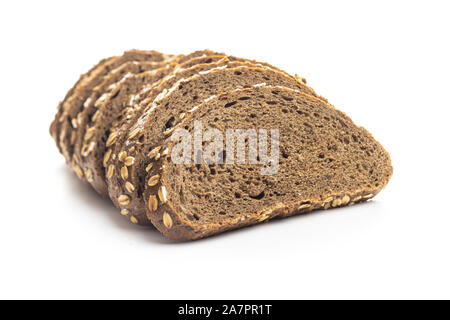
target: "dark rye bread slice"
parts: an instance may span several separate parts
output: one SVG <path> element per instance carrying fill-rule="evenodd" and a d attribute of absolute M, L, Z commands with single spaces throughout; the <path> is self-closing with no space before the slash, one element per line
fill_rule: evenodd
<path fill-rule="evenodd" d="M 301 82 L 292 77 L 268 68 L 242 66 L 234 68 L 209 70 L 186 79 L 181 79 L 162 95 L 161 94 L 128 131 L 128 137 L 121 147 L 118 160 L 112 168 L 119 174 L 111 174 L 107 181 L 110 197 L 114 204 L 120 208 L 122 213 L 128 216 L 132 222 L 142 224 L 150 224 L 145 214 L 145 205 L 142 196 L 146 183 L 145 178 L 146 170 L 150 160 L 147 155 L 149 152 L 156 157 L 160 156 L 158 150 L 153 151 L 161 142 L 164 137 L 171 133 L 175 125 L 182 121 L 184 115 L 201 101 L 213 95 L 240 87 L 249 87 L 261 83 L 285 86 L 315 95 L 314 91 Z M 119 161 L 127 158 L 131 160 L 127 162 Z M 121 175 L 122 170 L 127 174 Z"/>
<path fill-rule="evenodd" d="M 72 94 L 62 103 L 61 112 L 54 126 L 57 137 L 57 142 L 59 147 L 67 162 L 71 161 L 70 145 L 71 131 L 77 129 L 73 126 L 72 121 L 76 121 L 76 117 L 91 93 L 90 91 L 103 81 L 104 76 L 124 63 L 131 61 L 149 61 L 160 62 L 168 59 L 170 56 L 154 51 L 144 51 L 133 50 L 125 52 L 121 57 L 114 57 L 109 59 L 104 63 L 99 64 L 88 76 L 82 78 L 82 79 L 77 85 Z"/>
<path fill-rule="evenodd" d="M 226 164 L 228 158 L 236 159 L 234 154 L 225 153 L 224 164 L 175 164 L 172 160 L 172 150 L 179 141 L 168 138 L 160 146 L 162 156 L 157 160 L 152 156 L 146 156 L 152 166 L 148 173 L 146 181 L 153 181 L 144 191 L 148 217 L 156 228 L 170 239 L 183 241 L 202 238 L 226 231 L 259 223 L 275 218 L 281 218 L 314 210 L 338 207 L 367 200 L 373 197 L 388 183 L 393 171 L 389 155 L 377 141 L 363 128 L 356 126 L 349 117 L 321 100 L 298 91 L 281 87 L 262 86 L 228 92 L 205 102 L 188 115 L 176 128 L 186 130 L 193 135 L 194 121 L 201 120 L 203 131 L 214 127 L 226 137 L 226 130 L 232 129 L 279 130 L 279 166 L 274 175 L 261 175 L 261 169 L 266 166 L 258 160 L 258 164 L 249 164 L 248 157 L 245 164 Z M 269 136 L 268 155 L 273 151 Z M 201 149 L 208 148 L 209 142 Z"/>
<path fill-rule="evenodd" d="M 83 120 L 83 126 L 79 126 L 74 149 L 75 153 L 72 161 L 72 165 L 79 178 L 88 182 L 100 195 L 107 195 L 103 162 L 106 143 L 112 126 L 123 118 L 127 118 L 133 110 L 134 104 L 140 101 L 137 95 L 146 87 L 151 85 L 171 73 L 174 69 L 205 61 L 214 61 L 225 56 L 218 56 L 215 52 L 204 50 L 185 56 L 179 56 L 170 63 L 161 68 L 142 72 L 149 68 L 145 66 L 146 62 L 133 62 L 122 65 L 108 76 L 98 91 L 103 93 L 95 102 L 94 98 L 99 95 L 94 91 L 88 100 L 92 101 L 89 106 L 82 111 L 79 122 Z M 124 77 L 111 85 L 112 80 L 117 80 L 120 74 Z M 127 70 L 126 76 L 122 74 Z"/>

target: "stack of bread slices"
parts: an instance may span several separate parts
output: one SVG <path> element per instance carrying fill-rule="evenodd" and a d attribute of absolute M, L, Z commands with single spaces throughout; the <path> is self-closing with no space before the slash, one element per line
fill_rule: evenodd
<path fill-rule="evenodd" d="M 192 240 L 282 217 L 357 203 L 371 199 L 387 184 L 392 174 L 392 167 L 389 155 L 370 133 L 354 124 L 350 118 L 330 104 L 307 85 L 305 80 L 265 63 L 204 50 L 185 55 L 168 55 L 153 51 L 130 50 L 121 55 L 104 59 L 81 77 L 59 105 L 50 132 L 59 150 L 78 177 L 102 195 L 109 196 L 122 215 L 135 224 L 154 226 L 168 238 L 176 240 Z M 218 143 L 207 132 L 226 138 L 227 146 L 217 150 Z M 239 138 L 228 140 L 228 132 L 245 133 L 239 147 Z M 238 151 L 245 154 L 236 160 Z M 212 146 L 216 148 L 206 157 Z"/>

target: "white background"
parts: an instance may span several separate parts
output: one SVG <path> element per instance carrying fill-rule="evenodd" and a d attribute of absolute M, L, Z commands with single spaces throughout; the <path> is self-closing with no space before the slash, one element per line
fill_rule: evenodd
<path fill-rule="evenodd" d="M 208 1 L 2 1 L 0 5 L 1 140 L 0 298 L 124 298 L 181 299 L 220 298 L 248 299 L 381 298 L 450 298 L 449 120 L 450 60 L 450 9 L 448 1 Z M 108 201 L 99 198 L 67 169 L 48 132 L 57 104 L 80 75 L 100 59 L 132 48 L 157 50 L 169 53 L 184 53 L 207 48 L 270 63 L 307 78 L 309 84 L 336 106 L 371 131 L 392 155 L 395 173 L 388 187 L 371 203 L 281 220 L 191 243 L 172 243 L 153 230 L 130 225 Z"/>

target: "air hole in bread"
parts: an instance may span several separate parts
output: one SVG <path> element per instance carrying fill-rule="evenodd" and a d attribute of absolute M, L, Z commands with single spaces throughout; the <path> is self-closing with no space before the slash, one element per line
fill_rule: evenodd
<path fill-rule="evenodd" d="M 165 130 L 172 128 L 174 125 L 175 119 L 173 116 L 166 122 L 165 126 Z"/>
<path fill-rule="evenodd" d="M 225 104 L 224 108 L 228 108 L 236 104 L 237 102 L 238 101 L 235 101 Z"/>
<path fill-rule="evenodd" d="M 257 200 L 260 200 L 264 198 L 265 194 L 265 192 L 263 191 L 258 194 L 256 195 L 250 195 L 249 194 L 250 198 Z"/>
<path fill-rule="evenodd" d="M 114 99 L 119 95 L 120 91 L 121 90 L 116 90 L 116 91 L 110 98 L 111 100 Z"/>

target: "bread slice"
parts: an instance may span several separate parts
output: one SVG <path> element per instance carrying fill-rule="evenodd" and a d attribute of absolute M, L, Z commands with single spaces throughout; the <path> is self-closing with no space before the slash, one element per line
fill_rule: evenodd
<path fill-rule="evenodd" d="M 150 152 L 142 162 L 150 164 L 143 196 L 146 202 L 147 215 L 155 227 L 170 239 L 183 241 L 198 239 L 226 231 L 314 210 L 338 207 L 371 199 L 388 183 L 393 171 L 389 155 L 377 141 L 363 128 L 356 126 L 349 117 L 317 98 L 293 89 L 269 86 L 257 86 L 252 88 L 235 90 L 208 99 L 186 115 L 183 121 L 176 125 L 175 129 L 183 129 L 193 135 L 196 121 L 201 121 L 203 135 L 206 129 L 214 128 L 226 136 L 226 130 L 234 129 L 253 130 L 279 130 L 279 139 L 272 140 L 268 133 L 268 155 L 274 152 L 275 141 L 279 141 L 279 163 L 276 171 L 264 175 L 262 169 L 270 167 L 276 162 L 264 163 L 260 157 L 256 164 L 250 164 L 247 157 L 245 163 L 237 164 L 234 154 L 224 153 L 224 163 L 179 164 L 173 161 L 179 150 L 173 156 L 172 152 L 179 142 L 168 137 L 162 144 L 156 146 L 162 155 L 157 158 Z M 229 158 L 234 159 L 234 164 L 227 164 Z M 260 141 L 265 141 L 264 137 L 259 136 Z M 208 148 L 209 141 L 202 149 Z"/>
<path fill-rule="evenodd" d="M 68 163 L 71 159 L 71 146 L 70 142 L 73 141 L 71 131 L 76 129 L 76 118 L 94 88 L 103 81 L 104 76 L 124 63 L 131 61 L 145 61 L 162 62 L 172 57 L 155 51 L 144 51 L 132 50 L 124 53 L 122 56 L 109 58 L 99 64 L 86 75 L 81 77 L 81 81 L 77 82 L 76 86 L 70 90 L 71 94 L 62 102 L 60 109 L 54 122 L 51 126 L 51 130 L 55 132 L 52 135 L 56 137 L 58 146 L 65 158 Z"/>
<path fill-rule="evenodd" d="M 118 146 L 120 148 L 114 164 L 108 166 L 107 171 L 111 169 L 111 175 L 107 174 L 109 195 L 115 205 L 135 223 L 144 224 L 150 223 L 145 213 L 145 205 L 142 195 L 146 183 L 145 178 L 147 166 L 150 160 L 146 155 L 161 143 L 161 140 L 169 134 L 175 125 L 182 121 L 184 115 L 201 101 L 210 96 L 239 87 L 250 87 L 256 84 L 265 82 L 271 85 L 281 85 L 315 95 L 313 90 L 294 78 L 278 71 L 263 67 L 255 67 L 243 66 L 232 68 L 224 66 L 203 72 L 186 79 L 182 78 L 169 89 L 162 92 L 146 110 L 133 126 L 127 130 L 123 130 L 127 135 L 126 139 L 123 144 Z"/>

